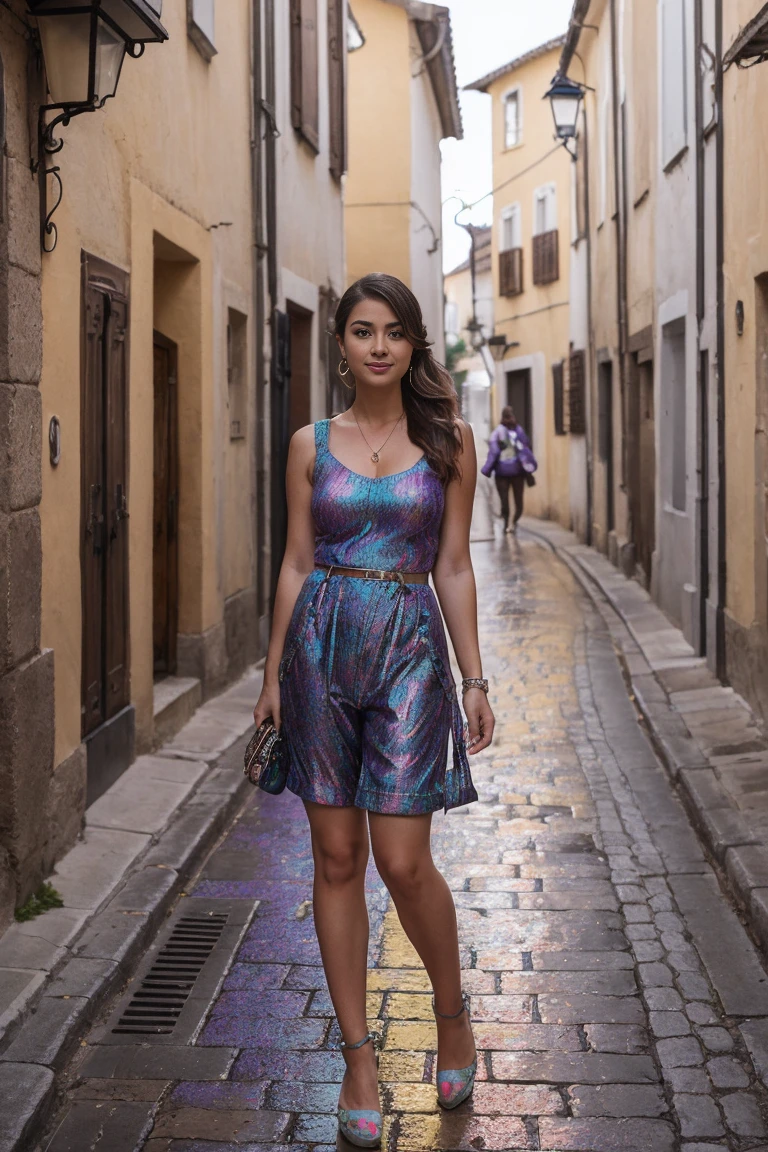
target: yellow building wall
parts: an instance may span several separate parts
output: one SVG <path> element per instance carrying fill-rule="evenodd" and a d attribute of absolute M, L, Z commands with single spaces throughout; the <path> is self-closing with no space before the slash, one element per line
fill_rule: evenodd
<path fill-rule="evenodd" d="M 768 709 L 766 624 L 768 615 L 768 565 L 766 561 L 766 493 L 768 441 L 768 323 L 762 277 L 768 276 L 768 236 L 764 224 L 768 210 L 768 123 L 764 114 L 768 93 L 768 69 L 764 64 L 745 70 L 731 68 L 724 75 L 725 154 L 724 159 L 725 300 L 725 419 L 726 515 L 728 546 L 726 628 L 729 640 L 734 633 L 746 665 L 760 653 L 762 669 L 754 668 L 754 674 L 762 678 L 762 700 Z M 754 6 L 740 0 L 723 8 L 725 48 L 754 14 Z M 744 304 L 744 332 L 739 337 L 734 317 L 738 300 Z"/>
<path fill-rule="evenodd" d="M 358 0 L 353 12 L 365 38 L 365 45 L 348 56 L 348 137 L 349 159 L 345 193 L 345 222 L 347 282 L 351 283 L 369 272 L 379 271 L 393 274 L 411 286 L 410 234 L 411 228 L 411 67 L 409 44 L 409 19 L 405 10 L 382 0 Z"/>
<path fill-rule="evenodd" d="M 213 333 L 214 316 L 226 325 L 221 284 L 225 278 L 247 302 L 251 294 L 249 19 L 247 5 L 219 4 L 216 10 L 216 57 L 206 64 L 187 37 L 186 4 L 179 0 L 165 5 L 163 17 L 171 38 L 165 45 L 149 46 L 141 60 L 126 59 L 117 96 L 99 112 L 77 118 L 63 131 L 66 146 L 58 157 L 65 194 L 56 218 L 59 246 L 43 260 L 44 353 L 41 387 L 44 427 L 55 413 L 62 422 L 62 463 L 54 470 L 44 453 L 42 506 L 43 574 L 42 645 L 55 649 L 57 765 L 79 745 L 81 731 L 80 410 L 81 252 L 97 256 L 129 271 L 129 560 L 131 701 L 136 705 L 137 749 L 148 747 L 152 738 L 152 563 L 153 403 L 152 330 L 156 325 L 179 342 L 181 486 L 180 533 L 180 632 L 200 633 L 222 622 L 224 598 L 252 584 L 252 484 L 248 459 L 239 441 L 229 445 L 227 417 L 215 402 L 221 383 L 220 333 Z M 159 238 L 169 262 L 155 266 L 155 246 Z M 217 517 L 217 495 L 225 517 Z"/>
<path fill-rule="evenodd" d="M 537 358 L 532 375 L 532 387 L 541 391 L 533 407 L 544 414 L 544 426 L 533 427 L 534 449 L 539 462 L 536 487 L 526 491 L 526 510 L 535 515 L 552 518 L 570 527 L 568 436 L 555 436 L 552 365 L 569 355 L 569 293 L 571 226 L 571 160 L 564 148 L 559 148 L 544 162 L 524 171 L 555 145 L 550 103 L 543 98 L 557 69 L 560 52 L 559 47 L 497 79 L 487 89 L 492 98 L 493 136 L 493 187 L 510 182 L 494 195 L 492 265 L 495 293 L 495 329 L 511 342 L 519 342 L 501 368 L 496 395 L 495 420 L 506 402 L 504 373 L 532 357 Z M 556 184 L 559 257 L 559 280 L 541 287 L 533 284 L 534 191 L 548 182 Z M 515 203 L 521 204 L 524 292 L 511 298 L 498 295 L 502 211 Z M 507 150 L 504 137 L 504 95 L 518 86 L 522 91 L 522 143 Z"/>

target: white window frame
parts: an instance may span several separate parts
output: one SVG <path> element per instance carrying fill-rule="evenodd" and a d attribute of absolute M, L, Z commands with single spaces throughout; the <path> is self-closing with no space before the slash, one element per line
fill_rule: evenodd
<path fill-rule="evenodd" d="M 507 251 L 522 247 L 522 209 L 519 201 L 504 207 L 501 212 L 499 229 L 499 251 Z M 508 221 L 512 221 L 513 244 L 505 246 L 505 228 Z M 518 242 L 514 243 L 515 238 Z"/>
<path fill-rule="evenodd" d="M 503 94 L 502 101 L 502 130 L 503 134 L 504 150 L 510 150 L 519 147 L 523 142 L 523 92 L 522 87 L 516 86 L 509 89 Z M 507 140 L 507 100 L 514 95 L 517 101 L 517 114 L 518 118 L 517 127 L 517 138 L 515 142 L 510 144 Z"/>
<path fill-rule="evenodd" d="M 558 227 L 557 187 L 555 182 L 549 182 L 534 189 L 533 200 L 533 236 L 552 231 L 557 231 Z M 544 228 L 538 228 L 539 203 L 544 203 Z"/>
<path fill-rule="evenodd" d="M 688 32 L 686 18 L 686 0 L 662 0 L 659 7 L 660 65 L 660 121 L 662 166 L 665 170 L 672 166 L 686 149 L 688 144 L 687 85 L 687 46 Z"/>
<path fill-rule="evenodd" d="M 216 0 L 187 0 L 187 25 L 189 37 L 202 56 L 209 62 L 217 52 L 215 44 L 215 6 Z"/>

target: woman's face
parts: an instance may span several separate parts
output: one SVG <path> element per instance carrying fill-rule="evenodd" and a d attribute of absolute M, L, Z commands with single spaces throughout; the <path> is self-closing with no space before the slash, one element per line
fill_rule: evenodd
<path fill-rule="evenodd" d="M 337 336 L 338 343 L 358 386 L 374 387 L 399 381 L 408 373 L 413 347 L 406 338 L 401 324 L 389 305 L 380 298 L 372 298 L 357 304 L 350 314 L 343 336 Z"/>

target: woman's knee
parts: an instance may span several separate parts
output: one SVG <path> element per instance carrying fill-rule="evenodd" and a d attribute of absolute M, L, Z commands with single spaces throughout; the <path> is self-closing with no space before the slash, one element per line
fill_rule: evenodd
<path fill-rule="evenodd" d="M 336 839 L 321 843 L 313 840 L 313 850 L 316 877 L 332 887 L 351 883 L 365 875 L 368 857 L 368 845 L 366 841 L 352 841 Z"/>
<path fill-rule="evenodd" d="M 377 868 L 387 888 L 393 897 L 408 900 L 417 897 L 434 872 L 434 864 L 429 853 L 414 855 L 401 855 L 376 859 Z"/>

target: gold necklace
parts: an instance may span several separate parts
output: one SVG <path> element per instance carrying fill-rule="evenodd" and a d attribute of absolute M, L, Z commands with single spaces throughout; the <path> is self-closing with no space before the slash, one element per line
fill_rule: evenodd
<path fill-rule="evenodd" d="M 378 463 L 381 452 L 388 442 L 405 414 L 404 410 L 400 415 L 394 425 L 392 430 L 378 450 L 373 449 L 363 432 L 353 408 L 352 414 L 363 439 L 372 453 L 371 458 L 372 462 Z"/>

